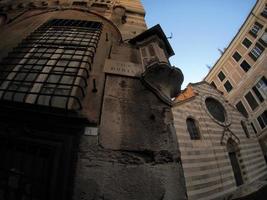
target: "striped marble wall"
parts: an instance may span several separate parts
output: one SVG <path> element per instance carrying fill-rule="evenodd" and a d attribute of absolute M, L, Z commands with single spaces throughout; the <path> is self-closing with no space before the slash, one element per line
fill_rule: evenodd
<path fill-rule="evenodd" d="M 235 108 L 226 102 L 221 94 L 217 90 L 206 83 L 202 82 L 190 86 L 196 94 L 195 96 L 183 101 L 177 101 L 173 108 L 174 121 L 179 145 L 186 182 L 188 196 L 190 200 L 196 199 L 200 200 L 219 199 L 232 192 L 237 188 L 232 168 L 226 147 L 226 145 L 222 145 L 221 142 L 224 127 L 215 122 L 208 113 L 204 102 L 206 97 L 212 97 L 220 101 L 225 107 L 230 126 L 229 128 L 239 139 L 239 148 L 238 159 L 241 170 L 244 183 L 252 182 L 267 175 L 267 170 L 265 161 L 257 139 L 251 127 L 247 125 L 250 136 L 248 139 L 243 130 L 240 122 L 244 119 Z M 191 140 L 187 129 L 186 120 L 189 116 L 197 121 L 200 132 L 201 140 Z"/>

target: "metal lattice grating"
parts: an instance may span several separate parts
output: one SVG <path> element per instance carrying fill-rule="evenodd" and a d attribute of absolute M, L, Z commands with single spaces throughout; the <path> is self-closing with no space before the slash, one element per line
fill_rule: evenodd
<path fill-rule="evenodd" d="M 82 108 L 81 101 L 84 96 L 91 67 L 100 37 L 102 29 L 102 24 L 97 22 L 78 20 L 55 19 L 47 22 L 41 26 L 19 44 L 0 64 L 0 98 L 4 100 L 42 105 L 46 106 L 64 108 L 68 110 L 77 110 Z"/>

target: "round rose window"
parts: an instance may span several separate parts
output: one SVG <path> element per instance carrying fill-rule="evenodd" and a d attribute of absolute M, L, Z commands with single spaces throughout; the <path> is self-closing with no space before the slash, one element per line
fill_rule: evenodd
<path fill-rule="evenodd" d="M 222 104 L 217 100 L 213 98 L 210 97 L 205 100 L 205 102 L 206 106 L 209 112 L 214 118 L 220 122 L 222 122 L 222 123 L 226 121 L 226 112 Z"/>

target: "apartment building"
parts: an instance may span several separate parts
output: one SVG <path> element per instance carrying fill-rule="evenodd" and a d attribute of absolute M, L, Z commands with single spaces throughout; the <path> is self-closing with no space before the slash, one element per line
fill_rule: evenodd
<path fill-rule="evenodd" d="M 253 128 L 254 133 L 258 136 L 260 143 L 265 154 L 266 157 L 267 153 L 267 54 L 266 50 L 267 40 L 267 0 L 258 0 L 240 29 L 222 55 L 205 78 L 205 80 L 215 87 L 222 91 L 226 99 L 240 111 L 247 119 Z"/>

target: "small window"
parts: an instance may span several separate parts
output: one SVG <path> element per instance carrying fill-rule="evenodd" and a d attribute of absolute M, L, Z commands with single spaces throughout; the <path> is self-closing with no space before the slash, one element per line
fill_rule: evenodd
<path fill-rule="evenodd" d="M 249 48 L 250 47 L 252 43 L 249 39 L 245 38 L 242 43 L 246 48 Z"/>
<path fill-rule="evenodd" d="M 263 17 L 267 18 L 267 6 L 266 4 L 261 14 Z"/>
<path fill-rule="evenodd" d="M 217 87 L 215 83 L 214 82 L 213 80 L 211 83 L 211 87 L 212 86 L 217 89 Z"/>
<path fill-rule="evenodd" d="M 152 44 L 148 45 L 148 48 L 150 56 L 156 56 L 156 54 L 154 48 Z"/>
<path fill-rule="evenodd" d="M 260 102 L 263 102 L 264 100 L 264 99 L 260 92 L 256 86 L 255 85 L 252 89 L 255 94 Z"/>
<path fill-rule="evenodd" d="M 187 118 L 186 122 L 187 126 L 187 129 L 190 135 L 190 137 L 192 140 L 196 140 L 200 139 L 200 136 L 198 127 L 195 120 L 191 118 Z"/>
<path fill-rule="evenodd" d="M 264 129 L 267 125 L 267 110 L 265 110 L 257 119 L 262 129 Z"/>
<path fill-rule="evenodd" d="M 259 43 L 256 43 L 256 44 L 249 54 L 250 57 L 255 61 L 260 57 L 264 50 L 264 46 L 263 48 Z"/>
<path fill-rule="evenodd" d="M 251 29 L 249 33 L 254 37 L 256 38 L 260 30 L 262 29 L 263 25 L 259 24 L 261 23 L 256 22 L 255 23 Z"/>
<path fill-rule="evenodd" d="M 234 60 L 237 62 L 241 59 L 241 55 L 237 52 L 236 51 L 233 55 Z"/>
<path fill-rule="evenodd" d="M 159 62 L 159 59 L 157 55 L 155 50 L 155 46 L 152 44 L 150 44 L 146 46 L 141 48 L 141 53 L 143 65 L 146 69 L 147 67 L 147 66 L 154 62 Z"/>
<path fill-rule="evenodd" d="M 218 78 L 221 80 L 219 81 L 223 81 L 225 78 L 225 76 L 223 72 L 222 71 L 218 74 Z"/>
<path fill-rule="evenodd" d="M 251 126 L 255 134 L 257 134 L 257 131 L 253 123 L 251 121 Z"/>
<path fill-rule="evenodd" d="M 227 80 L 224 85 L 225 90 L 229 93 L 233 88 L 230 82 Z"/>
<path fill-rule="evenodd" d="M 242 69 L 246 72 L 248 72 L 249 71 L 251 67 L 249 63 L 245 60 L 240 64 L 240 65 Z"/>
<path fill-rule="evenodd" d="M 248 113 L 246 109 L 241 101 L 239 101 L 236 105 L 237 110 L 245 117 L 247 118 L 248 117 Z"/>
<path fill-rule="evenodd" d="M 205 102 L 207 109 L 212 116 L 217 120 L 220 122 L 225 122 L 226 120 L 226 112 L 223 105 L 217 100 L 213 98 L 210 97 L 206 99 Z"/>
<path fill-rule="evenodd" d="M 255 86 L 260 93 L 265 100 L 267 97 L 267 81 L 265 77 L 264 76 L 257 82 L 256 86 Z"/>
<path fill-rule="evenodd" d="M 243 130 L 245 133 L 247 138 L 250 138 L 249 132 L 247 126 L 247 124 L 243 121 L 241 121 L 241 125 L 243 129 Z"/>
<path fill-rule="evenodd" d="M 263 46 L 267 47 L 267 30 L 265 30 L 265 32 L 261 37 L 259 40 L 259 41 Z"/>
<path fill-rule="evenodd" d="M 258 107 L 258 104 L 255 98 L 254 97 L 251 92 L 248 92 L 245 96 L 245 98 L 253 111 L 254 110 Z"/>

